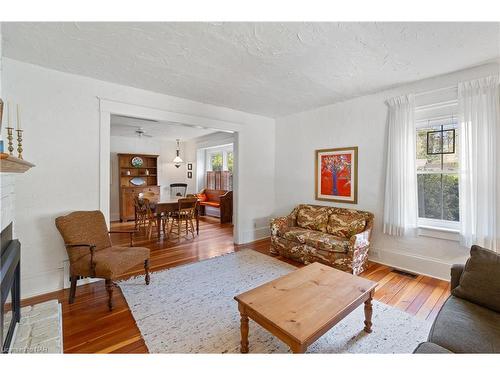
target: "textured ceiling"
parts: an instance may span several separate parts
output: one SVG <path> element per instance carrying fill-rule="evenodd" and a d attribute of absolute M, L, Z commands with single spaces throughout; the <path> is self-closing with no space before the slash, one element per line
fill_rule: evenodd
<path fill-rule="evenodd" d="M 3 23 L 4 56 L 59 70 L 249 112 L 276 117 L 305 110 L 379 90 L 388 87 L 466 68 L 498 57 L 500 45 L 499 23 Z"/>
<path fill-rule="evenodd" d="M 149 135 L 156 139 L 173 140 L 179 139 L 183 141 L 189 140 L 216 132 L 216 130 L 177 123 L 153 121 L 130 118 L 112 115 L 111 118 L 111 136 L 120 136 L 138 138 L 137 134 L 134 132 L 139 128 L 143 128 L 147 135 Z"/>

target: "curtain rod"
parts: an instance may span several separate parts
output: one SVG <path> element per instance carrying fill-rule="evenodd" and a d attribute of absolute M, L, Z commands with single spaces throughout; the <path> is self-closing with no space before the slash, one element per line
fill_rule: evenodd
<path fill-rule="evenodd" d="M 415 96 L 419 96 L 428 94 L 436 92 L 449 90 L 454 89 L 458 89 L 458 85 L 455 85 L 451 86 L 435 89 L 419 92 L 413 95 Z"/>

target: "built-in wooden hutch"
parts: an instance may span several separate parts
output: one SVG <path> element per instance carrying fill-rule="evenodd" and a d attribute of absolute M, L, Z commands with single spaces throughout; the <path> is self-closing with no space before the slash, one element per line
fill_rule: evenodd
<path fill-rule="evenodd" d="M 120 201 L 120 221 L 134 220 L 135 216 L 134 205 L 134 198 L 141 193 L 145 194 L 149 198 L 158 202 L 160 195 L 160 188 L 158 185 L 158 155 L 138 154 L 118 154 L 120 189 L 119 195 Z"/>

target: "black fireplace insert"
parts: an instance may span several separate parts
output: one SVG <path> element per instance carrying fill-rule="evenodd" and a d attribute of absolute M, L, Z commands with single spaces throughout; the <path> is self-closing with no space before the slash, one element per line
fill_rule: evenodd
<path fill-rule="evenodd" d="M 2 352 L 7 353 L 11 345 L 16 325 L 20 320 L 20 242 L 12 238 L 12 222 L 1 233 L 0 288 L 0 342 L 2 346 Z"/>

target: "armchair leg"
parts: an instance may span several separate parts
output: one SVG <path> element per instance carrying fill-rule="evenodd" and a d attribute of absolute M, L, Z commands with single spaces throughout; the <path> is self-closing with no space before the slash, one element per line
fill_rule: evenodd
<path fill-rule="evenodd" d="M 106 289 L 108 293 L 108 305 L 109 311 L 112 311 L 113 305 L 112 299 L 113 293 L 113 288 L 114 286 L 112 280 L 108 279 L 106 279 L 105 282 Z"/>
<path fill-rule="evenodd" d="M 70 279 L 71 284 L 70 289 L 69 300 L 69 304 L 72 304 L 74 301 L 76 293 L 77 279 L 79 278 L 76 276 L 71 276 Z"/>
<path fill-rule="evenodd" d="M 145 275 L 145 281 L 146 285 L 149 285 L 150 283 L 149 264 L 149 259 L 147 259 L 144 261 Z"/>

